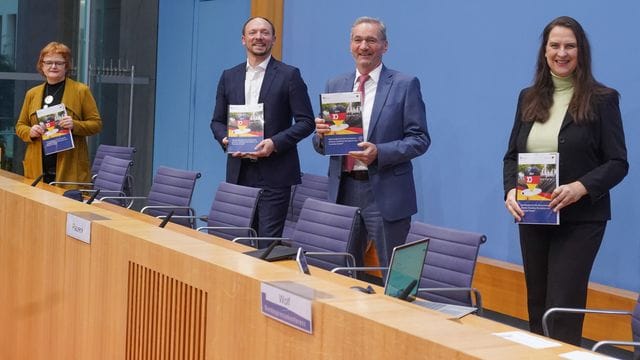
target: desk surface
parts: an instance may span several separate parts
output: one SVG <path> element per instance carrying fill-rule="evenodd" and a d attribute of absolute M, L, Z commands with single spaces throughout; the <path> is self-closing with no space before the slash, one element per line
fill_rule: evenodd
<path fill-rule="evenodd" d="M 63 197 L 39 187 L 30 187 L 28 180 L 0 173 L 0 225 L 3 229 L 0 245 L 0 282 L 5 286 L 0 295 L 0 358 L 159 358 L 163 356 L 199 359 L 214 358 L 296 358 L 325 359 L 348 358 L 389 359 L 483 358 L 488 359 L 551 358 L 578 349 L 562 343 L 559 347 L 537 350 L 497 337 L 493 332 L 514 331 L 511 327 L 471 315 L 459 320 L 449 320 L 442 314 L 379 294 L 367 295 L 348 288 L 361 282 L 312 267 L 312 276 L 301 274 L 292 261 L 269 263 L 241 254 L 246 247 L 173 224 L 163 229 L 158 227 L 158 219 L 107 204 L 88 205 Z M 328 295 L 313 301 L 314 334 L 304 333 L 266 317 L 260 311 L 260 283 L 270 281 L 292 281 Z M 86 244 L 65 235 L 66 214 L 74 211 L 91 211 L 111 219 L 92 223 L 91 244 Z"/>

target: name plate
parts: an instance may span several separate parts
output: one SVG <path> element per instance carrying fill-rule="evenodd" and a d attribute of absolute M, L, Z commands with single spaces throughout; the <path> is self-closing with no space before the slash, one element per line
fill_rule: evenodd
<path fill-rule="evenodd" d="M 82 241 L 90 245 L 91 239 L 91 222 L 95 220 L 108 220 L 108 218 L 94 213 L 88 212 L 73 212 L 67 214 L 66 231 L 66 235 L 78 240 Z"/>
<path fill-rule="evenodd" d="M 312 332 L 312 300 L 288 290 L 268 283 L 261 283 L 261 312 L 265 315 L 292 327 L 311 334 Z"/>

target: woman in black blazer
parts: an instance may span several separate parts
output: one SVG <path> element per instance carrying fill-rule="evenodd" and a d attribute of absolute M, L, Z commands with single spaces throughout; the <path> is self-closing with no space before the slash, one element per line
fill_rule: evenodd
<path fill-rule="evenodd" d="M 610 203 L 609 190 L 624 178 L 628 170 L 626 149 L 617 91 L 598 83 L 592 75 L 589 42 L 580 24 L 570 17 L 559 17 L 550 22 L 544 29 L 538 57 L 534 84 L 520 93 L 515 120 L 504 160 L 503 176 L 506 208 L 518 222 L 525 215 L 516 202 L 517 165 L 518 152 L 559 152 L 559 186 L 552 191 L 550 206 L 554 212 L 560 212 L 560 225 L 519 225 L 520 240 L 528 297 L 529 326 L 532 332 L 542 334 L 541 318 L 547 309 L 553 307 L 585 307 L 589 275 L 604 234 L 606 223 L 610 218 Z M 553 337 L 572 344 L 580 345 L 583 315 L 554 315 L 549 325 Z"/>

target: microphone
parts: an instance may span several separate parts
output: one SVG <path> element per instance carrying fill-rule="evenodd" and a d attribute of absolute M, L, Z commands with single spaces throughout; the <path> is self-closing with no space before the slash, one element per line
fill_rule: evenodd
<path fill-rule="evenodd" d="M 415 279 L 413 280 L 412 280 L 408 286 L 402 290 L 402 292 L 398 295 L 398 299 L 405 300 L 407 300 L 414 287 L 417 285 L 418 281 Z"/>
<path fill-rule="evenodd" d="M 44 173 L 40 175 L 31 183 L 32 188 L 33 187 L 35 187 L 43 178 L 45 174 Z"/>
<path fill-rule="evenodd" d="M 267 258 L 267 257 L 280 242 L 280 241 L 275 240 L 271 242 L 271 243 L 263 252 L 258 258 L 263 260 Z"/>
<path fill-rule="evenodd" d="M 92 203 L 96 198 L 99 194 L 101 190 L 99 189 L 95 191 L 87 201 L 86 204 L 92 204 Z"/>
<path fill-rule="evenodd" d="M 163 220 L 159 225 L 160 228 L 164 228 L 166 225 L 171 219 L 174 214 L 175 211 L 173 210 L 172 209 L 169 213 Z"/>

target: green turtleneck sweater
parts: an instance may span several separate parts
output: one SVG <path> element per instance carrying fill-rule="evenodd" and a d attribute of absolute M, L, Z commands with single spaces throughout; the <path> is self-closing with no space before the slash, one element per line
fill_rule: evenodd
<path fill-rule="evenodd" d="M 565 78 L 559 77 L 551 73 L 555 89 L 553 95 L 553 104 L 550 110 L 549 118 L 545 123 L 537 122 L 534 123 L 527 139 L 527 152 L 558 152 L 558 135 L 568 107 L 574 92 L 573 81 L 573 75 Z"/>

